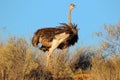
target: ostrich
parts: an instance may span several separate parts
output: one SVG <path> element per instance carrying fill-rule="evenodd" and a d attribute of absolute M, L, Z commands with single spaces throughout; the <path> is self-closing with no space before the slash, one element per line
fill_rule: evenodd
<path fill-rule="evenodd" d="M 47 65 L 49 60 L 49 59 L 51 55 L 56 48 L 59 49 L 64 49 L 69 47 L 70 46 L 75 44 L 78 40 L 78 31 L 77 26 L 76 24 L 72 24 L 71 21 L 71 12 L 74 8 L 75 6 L 74 4 L 70 4 L 68 12 L 68 24 L 64 23 L 61 23 L 61 25 L 57 27 L 53 28 L 46 28 L 38 29 L 35 33 L 32 39 L 32 45 L 35 47 L 39 47 L 39 49 L 45 52 L 48 51 L 47 56 Z M 39 42 L 41 45 L 41 47 L 38 46 Z"/>

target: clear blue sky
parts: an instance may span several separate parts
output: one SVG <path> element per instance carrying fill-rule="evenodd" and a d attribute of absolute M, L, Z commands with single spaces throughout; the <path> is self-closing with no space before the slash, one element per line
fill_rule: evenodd
<path fill-rule="evenodd" d="M 3 27 L 7 28 L 5 30 L 5 34 L 1 35 L 4 36 L 14 35 L 17 36 L 23 36 L 29 39 L 31 38 L 36 30 L 40 28 L 47 27 L 52 27 L 60 25 L 58 24 L 62 22 L 63 22 L 67 23 L 68 11 L 68 7 L 70 3 L 74 3 L 76 6 L 72 13 L 72 22 L 78 24 L 79 29 L 80 27 L 79 34 L 79 43 L 83 42 L 87 44 L 95 44 L 95 41 L 98 39 L 94 39 L 92 36 L 92 33 L 95 32 L 99 31 L 103 24 L 117 24 L 120 20 L 120 0 L 0 0 L 0 31 Z"/>

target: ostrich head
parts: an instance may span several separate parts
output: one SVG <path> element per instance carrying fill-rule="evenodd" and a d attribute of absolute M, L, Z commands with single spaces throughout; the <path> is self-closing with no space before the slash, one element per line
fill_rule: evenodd
<path fill-rule="evenodd" d="M 68 12 L 68 25 L 71 25 L 71 12 L 74 8 L 76 6 L 74 4 L 70 4 Z"/>
<path fill-rule="evenodd" d="M 74 4 L 70 4 L 69 9 L 71 10 L 76 6 Z"/>

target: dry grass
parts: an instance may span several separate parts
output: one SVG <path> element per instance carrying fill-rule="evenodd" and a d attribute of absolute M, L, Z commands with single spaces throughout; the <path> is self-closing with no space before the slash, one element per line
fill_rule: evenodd
<path fill-rule="evenodd" d="M 84 80 L 120 80 L 120 57 L 119 55 L 115 55 L 111 58 L 107 60 L 102 57 L 101 55 L 101 51 L 98 51 L 96 55 L 92 56 L 92 69 L 88 71 L 84 74 L 81 69 L 78 69 L 75 71 L 72 70 L 70 62 L 71 58 L 71 56 L 70 55 L 67 50 L 62 51 L 58 50 L 56 50 L 52 57 L 50 65 L 47 69 L 45 66 L 45 56 L 44 52 L 43 55 L 39 50 L 35 50 L 32 46 L 28 45 L 25 39 L 24 38 L 20 38 L 12 37 L 11 39 L 10 37 L 6 43 L 0 42 L 0 80 L 81 80 L 79 79 Z M 81 48 L 75 52 L 75 54 L 72 58 L 74 60 L 88 49 L 87 47 L 83 47 L 85 48 Z"/>

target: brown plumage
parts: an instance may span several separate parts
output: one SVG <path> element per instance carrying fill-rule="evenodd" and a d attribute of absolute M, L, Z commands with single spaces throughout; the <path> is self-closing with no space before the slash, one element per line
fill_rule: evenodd
<path fill-rule="evenodd" d="M 78 32 L 77 25 L 74 24 L 68 25 L 64 23 L 61 23 L 62 25 L 58 27 L 54 28 L 46 28 L 38 29 L 35 33 L 33 39 L 32 37 L 32 42 L 33 46 L 37 46 L 39 42 L 40 43 L 41 43 L 42 46 L 39 48 L 44 51 L 48 51 L 52 44 L 52 40 L 55 39 L 56 34 L 57 35 L 66 32 L 64 33 L 69 34 L 69 37 L 64 41 L 56 48 L 60 49 L 64 49 L 67 48 L 72 45 L 73 45 L 77 42 L 78 38 Z"/>

